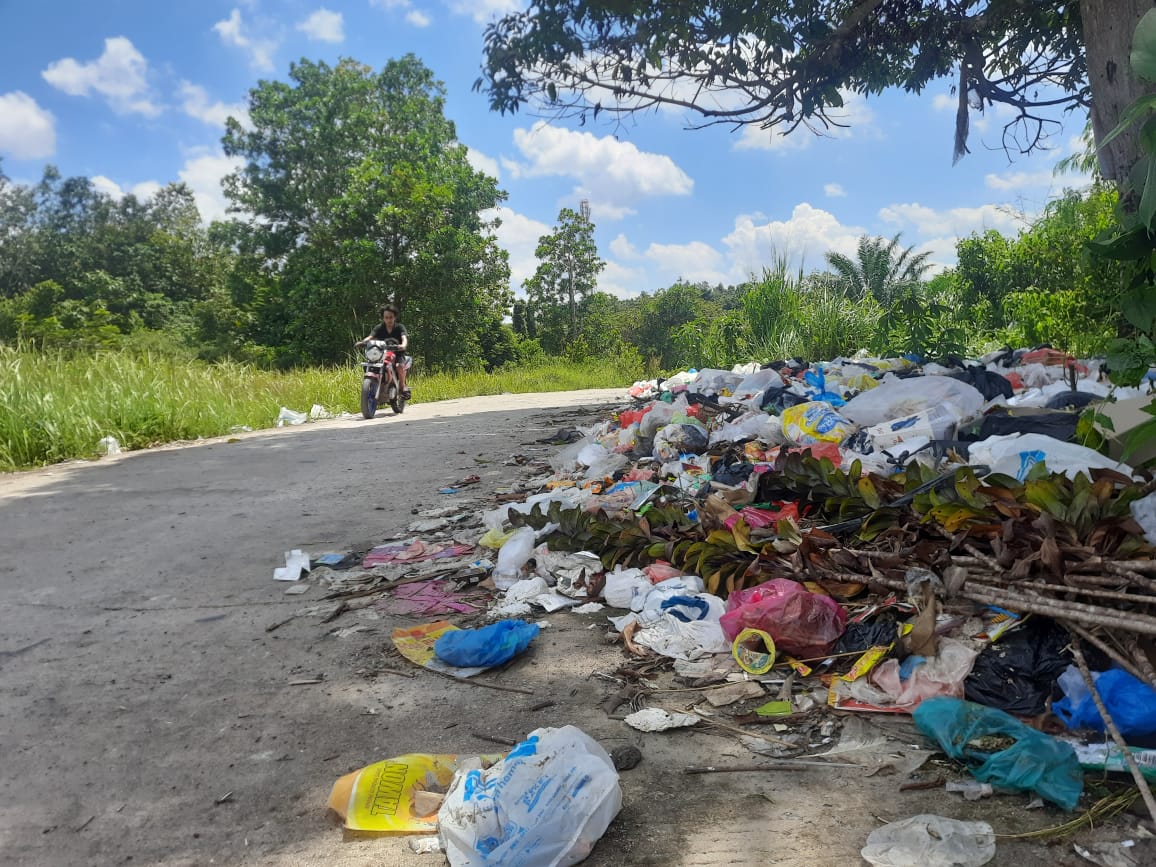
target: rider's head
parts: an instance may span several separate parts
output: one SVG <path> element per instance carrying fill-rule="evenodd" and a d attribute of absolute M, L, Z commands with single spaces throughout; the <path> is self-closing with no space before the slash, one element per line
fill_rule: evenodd
<path fill-rule="evenodd" d="M 398 315 L 398 308 L 392 304 L 386 304 L 381 309 L 381 314 L 383 322 L 390 326 L 397 321 Z"/>

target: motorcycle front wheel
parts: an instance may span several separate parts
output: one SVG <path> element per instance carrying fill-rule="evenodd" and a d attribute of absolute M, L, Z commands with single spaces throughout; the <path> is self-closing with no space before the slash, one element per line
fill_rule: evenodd
<path fill-rule="evenodd" d="M 361 411 L 364 418 L 371 419 L 375 418 L 377 407 L 377 381 L 370 377 L 366 377 L 363 381 L 361 395 Z"/>

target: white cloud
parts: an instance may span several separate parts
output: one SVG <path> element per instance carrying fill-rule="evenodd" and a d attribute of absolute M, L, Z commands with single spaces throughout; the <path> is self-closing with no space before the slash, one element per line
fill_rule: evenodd
<path fill-rule="evenodd" d="M 153 102 L 149 94 L 147 61 L 126 37 L 113 37 L 105 39 L 103 53 L 95 60 L 82 63 L 70 57 L 55 61 L 42 71 L 42 76 L 47 82 L 68 95 L 87 96 L 94 92 L 105 97 L 113 109 L 119 113 L 139 113 L 150 117 L 158 115 L 162 109 Z"/>
<path fill-rule="evenodd" d="M 732 281 L 740 281 L 770 265 L 779 257 L 784 256 L 796 267 L 801 264 L 808 269 L 822 266 L 826 252 L 835 251 L 850 255 L 854 254 L 858 238 L 866 231 L 858 226 L 843 226 L 833 214 L 804 202 L 795 206 L 789 220 L 758 223 L 750 214 L 736 217 L 733 231 L 722 239 L 730 253 Z"/>
<path fill-rule="evenodd" d="M 97 175 L 90 178 L 91 182 L 98 192 L 105 194 L 117 201 L 121 200 L 126 194 L 130 194 L 143 201 L 151 198 L 163 187 L 158 181 L 150 180 L 137 183 L 126 190 L 119 184 L 103 175 Z"/>
<path fill-rule="evenodd" d="M 251 65 L 258 70 L 269 71 L 274 68 L 272 56 L 277 47 L 277 41 L 266 39 L 256 39 L 249 35 L 239 9 L 234 8 L 229 17 L 215 23 L 213 27 L 225 44 L 240 48 L 248 52 Z"/>
<path fill-rule="evenodd" d="M 494 178 L 500 178 L 500 173 L 498 163 L 496 160 L 481 152 L 467 146 L 467 151 L 466 155 L 468 163 L 477 171 L 482 172 Z"/>
<path fill-rule="evenodd" d="M 478 23 L 487 23 L 494 17 L 521 10 L 525 4 L 520 0 L 449 0 L 448 4 L 452 11 L 458 14 L 469 15 Z M 387 4 L 391 0 L 385 0 Z"/>
<path fill-rule="evenodd" d="M 540 237 L 551 232 L 553 227 L 507 208 L 499 208 L 483 213 L 483 219 L 491 219 L 495 216 L 501 220 L 501 225 L 494 231 L 499 245 L 508 252 L 511 272 L 511 286 L 520 290 L 520 285 L 534 274 L 538 263 L 535 253 Z"/>
<path fill-rule="evenodd" d="M 412 0 L 370 0 L 371 4 L 387 10 L 405 12 L 405 20 L 412 25 L 419 28 L 428 27 L 432 22 L 432 17 L 420 9 L 416 8 Z"/>
<path fill-rule="evenodd" d="M 621 259 L 633 259 L 638 258 L 640 254 L 634 245 L 626 238 L 625 234 L 621 233 L 613 239 L 610 245 L 610 250 L 612 254 Z"/>
<path fill-rule="evenodd" d="M 189 157 L 178 174 L 181 181 L 187 184 L 192 192 L 202 219 L 205 223 L 226 218 L 228 204 L 221 185 L 222 178 L 242 166 L 244 162 L 240 157 L 228 157 L 221 153 L 201 153 Z"/>
<path fill-rule="evenodd" d="M 700 241 L 694 241 L 686 244 L 650 244 L 643 255 L 652 265 L 652 271 L 660 276 L 663 285 L 667 285 L 680 278 L 688 282 L 704 282 L 712 283 L 727 282 L 728 277 L 724 270 L 725 263 L 723 254 L 710 245 Z"/>
<path fill-rule="evenodd" d="M 1006 191 L 1026 188 L 1039 187 L 1049 188 L 1054 185 L 1055 179 L 1051 169 L 1032 172 L 1020 171 L 1001 174 L 990 173 L 985 176 L 985 185 L 989 188 L 1002 191 Z"/>
<path fill-rule="evenodd" d="M 55 117 L 41 106 L 31 97 L 22 91 L 0 94 L 0 152 L 16 159 L 39 159 L 53 156 L 56 144 Z"/>
<path fill-rule="evenodd" d="M 340 43 L 344 41 L 344 22 L 342 13 L 333 11 L 322 7 L 297 24 L 296 29 L 304 33 L 312 40 L 333 43 Z"/>
<path fill-rule="evenodd" d="M 986 204 L 976 207 L 962 207 L 943 210 L 937 210 L 915 203 L 903 203 L 886 206 L 878 212 L 882 220 L 903 230 L 913 229 L 921 237 L 955 236 L 962 237 L 973 233 L 994 229 L 1005 235 L 1014 236 L 1025 226 L 1025 215 L 1015 212 L 1010 207 L 993 204 Z"/>
<path fill-rule="evenodd" d="M 244 126 L 249 126 L 249 118 L 247 107 L 242 103 L 227 104 L 221 101 L 211 102 L 205 88 L 187 81 L 181 81 L 179 88 L 179 95 L 183 101 L 181 107 L 186 114 L 207 124 L 223 128 L 228 117 L 233 116 Z"/>
<path fill-rule="evenodd" d="M 828 183 L 824 185 L 824 193 L 830 198 L 846 197 L 847 193 L 841 185 L 837 183 Z"/>
<path fill-rule="evenodd" d="M 634 213 L 632 205 L 641 198 L 669 195 L 689 195 L 693 189 L 694 181 L 667 155 L 641 151 L 632 143 L 619 141 L 612 136 L 599 137 L 587 132 L 574 132 L 539 122 L 530 129 L 516 129 L 513 142 L 528 162 L 510 166 L 513 177 L 534 177 L 557 176 L 574 178 L 578 183 L 573 192 L 574 197 L 590 199 L 592 215 L 612 220 Z"/>
<path fill-rule="evenodd" d="M 933 108 L 938 111 L 955 111 L 958 107 L 958 97 L 947 94 L 940 93 L 935 96 L 932 102 Z"/>

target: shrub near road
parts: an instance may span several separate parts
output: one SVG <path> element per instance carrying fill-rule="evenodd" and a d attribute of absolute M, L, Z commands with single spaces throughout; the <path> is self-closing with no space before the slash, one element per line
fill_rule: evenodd
<path fill-rule="evenodd" d="M 112 352 L 81 356 L 65 352 L 30 352 L 0 346 L 0 469 L 6 471 L 97 455 L 100 438 L 114 435 L 123 448 L 141 448 L 162 443 L 228 434 L 242 426 L 258 429 L 274 426 L 281 405 L 303 411 L 318 403 L 332 412 L 355 411 L 359 397 L 360 368 L 311 368 L 278 373 L 236 363 L 205 364 L 160 355 Z M 547 363 L 486 373 L 439 374 L 414 380 L 414 402 L 509 392 L 517 393 L 625 386 L 642 373 L 625 365 Z"/>

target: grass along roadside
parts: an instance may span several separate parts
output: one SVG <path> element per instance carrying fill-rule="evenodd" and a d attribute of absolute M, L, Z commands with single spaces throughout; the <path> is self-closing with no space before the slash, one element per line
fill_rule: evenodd
<path fill-rule="evenodd" d="M 115 436 L 122 448 L 137 449 L 168 442 L 223 435 L 245 427 L 260 429 L 274 426 L 281 406 L 305 412 L 316 403 L 335 413 L 359 411 L 360 368 L 314 368 L 283 372 L 262 370 L 244 364 L 191 362 L 161 355 L 109 351 L 81 358 L 71 353 L 26 351 L 0 346 L 0 472 L 96 456 L 102 437 Z M 524 393 L 625 386 L 642 373 L 606 362 L 576 365 L 557 360 L 546 364 L 491 373 L 438 374 L 413 377 L 414 403 L 509 392 Z"/>

